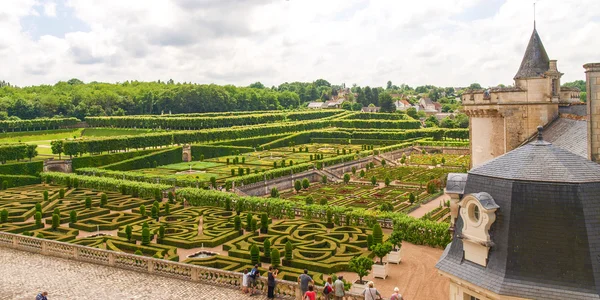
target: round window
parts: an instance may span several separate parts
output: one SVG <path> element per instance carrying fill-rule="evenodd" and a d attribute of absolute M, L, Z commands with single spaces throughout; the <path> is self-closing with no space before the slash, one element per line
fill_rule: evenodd
<path fill-rule="evenodd" d="M 469 210 L 469 217 L 473 223 L 475 223 L 479 222 L 480 218 L 480 211 L 478 205 L 477 205 L 473 203 L 473 204 L 470 205 Z"/>

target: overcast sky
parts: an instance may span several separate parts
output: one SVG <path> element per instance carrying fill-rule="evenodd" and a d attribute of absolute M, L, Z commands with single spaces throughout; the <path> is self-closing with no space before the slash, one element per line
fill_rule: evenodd
<path fill-rule="evenodd" d="M 335 84 L 384 86 L 389 79 L 395 84 L 406 83 L 410 85 L 464 86 L 476 81 L 484 85 L 511 84 L 520 62 L 533 28 L 533 0 L 527 0 L 313 0 L 184 0 L 162 1 L 104 0 L 100 1 L 78 0 L 2 0 L 0 7 L 0 79 L 19 85 L 52 84 L 60 80 L 78 78 L 85 81 L 121 82 L 127 80 L 153 81 L 158 79 L 190 82 L 244 85 L 257 81 L 269 86 L 292 81 L 312 81 L 321 77 Z M 600 62 L 600 0 L 537 0 L 537 29 L 551 59 L 557 59 L 559 70 L 564 73 L 563 82 L 584 78 L 583 63 Z"/>

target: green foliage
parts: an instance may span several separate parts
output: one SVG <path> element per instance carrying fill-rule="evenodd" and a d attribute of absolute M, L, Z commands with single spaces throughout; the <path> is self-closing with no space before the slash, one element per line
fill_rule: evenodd
<path fill-rule="evenodd" d="M 385 180 L 385 184 L 386 186 L 390 186 L 391 182 L 390 178 L 388 177 L 386 177 Z"/>
<path fill-rule="evenodd" d="M 60 216 L 57 214 L 53 214 L 52 217 L 52 227 L 51 225 L 52 230 L 56 230 L 60 225 Z"/>
<path fill-rule="evenodd" d="M 48 201 L 49 199 L 49 195 L 48 191 L 44 191 L 43 194 L 44 201 Z"/>
<path fill-rule="evenodd" d="M 59 199 L 64 199 L 65 193 L 65 191 L 62 187 L 59 191 Z"/>
<path fill-rule="evenodd" d="M 139 209 L 140 213 L 141 216 L 144 217 L 146 216 L 146 206 L 142 204 Z"/>
<path fill-rule="evenodd" d="M 92 201 L 91 197 L 86 197 L 85 200 L 85 206 L 88 210 L 89 209 L 92 207 Z"/>
<path fill-rule="evenodd" d="M 253 265 L 255 265 L 260 263 L 260 251 L 258 247 L 254 244 L 250 247 L 250 251 L 251 263 Z"/>
<path fill-rule="evenodd" d="M 374 244 L 373 239 L 374 239 L 372 234 L 368 234 L 370 235 L 367 235 L 367 248 L 370 249 Z"/>
<path fill-rule="evenodd" d="M 268 226 L 269 222 L 268 215 L 266 213 L 262 213 L 264 214 L 261 214 L 261 233 L 267 233 L 268 231 Z"/>
<path fill-rule="evenodd" d="M 392 203 L 386 202 L 382 204 L 381 205 L 379 209 L 379 210 L 383 212 L 392 212 L 394 209 L 394 207 Z"/>
<path fill-rule="evenodd" d="M 256 219 L 252 219 L 251 224 L 251 230 L 254 234 L 255 231 L 256 233 L 257 227 L 258 224 Z"/>
<path fill-rule="evenodd" d="M 353 166 L 352 169 L 352 174 L 355 175 L 356 173 L 356 169 L 357 171 L 356 167 Z"/>
<path fill-rule="evenodd" d="M 319 204 L 323 206 L 328 204 L 326 203 L 328 202 L 326 198 L 322 198 L 319 202 Z"/>
<path fill-rule="evenodd" d="M 241 230 L 241 219 L 239 215 L 236 215 L 234 218 L 234 229 L 237 231 Z"/>
<path fill-rule="evenodd" d="M 158 216 L 158 209 L 157 207 L 153 205 L 151 209 L 151 217 L 154 219 L 158 218 L 159 214 Z"/>
<path fill-rule="evenodd" d="M 270 258 L 271 264 L 274 268 L 278 268 L 280 265 L 281 261 L 280 256 L 280 251 L 275 248 L 274 247 L 271 251 Z"/>
<path fill-rule="evenodd" d="M 135 251 L 134 254 L 136 255 L 143 256 L 143 252 L 139 249 Z"/>
<path fill-rule="evenodd" d="M 263 252 L 265 257 L 268 258 L 270 257 L 271 251 L 271 243 L 269 239 L 267 238 L 266 238 L 263 243 Z"/>
<path fill-rule="evenodd" d="M 42 222 L 42 215 L 41 211 L 36 211 L 35 216 L 34 214 L 35 223 L 37 228 L 43 228 L 44 226 Z"/>
<path fill-rule="evenodd" d="M 310 185 L 310 183 L 308 179 L 306 178 L 305 177 L 302 181 L 302 188 L 304 189 L 308 189 Z"/>
<path fill-rule="evenodd" d="M 39 202 L 35 204 L 35 210 L 36 212 L 40 212 L 40 213 L 42 212 L 42 208 L 41 203 L 40 204 Z"/>
<path fill-rule="evenodd" d="M 165 229 L 164 225 L 161 224 L 159 227 L 158 234 L 158 243 L 162 243 L 163 238 L 164 240 L 165 233 Z"/>
<path fill-rule="evenodd" d="M 362 178 L 364 178 L 365 174 L 365 170 L 361 170 L 360 173 L 359 177 L 360 176 Z"/>
<path fill-rule="evenodd" d="M 383 265 L 383 258 L 392 251 L 393 247 L 392 243 L 388 242 L 383 243 L 375 244 L 371 249 L 373 252 L 380 260 L 379 264 Z"/>
<path fill-rule="evenodd" d="M 150 242 L 150 231 L 148 227 L 144 227 L 142 230 L 142 237 L 141 244 L 144 245 L 148 245 Z"/>
<path fill-rule="evenodd" d="M 6 209 L 2 209 L 4 210 L 0 211 L 0 223 L 4 223 L 8 222 L 8 210 Z"/>
<path fill-rule="evenodd" d="M 371 178 L 371 182 L 374 186 L 375 185 L 377 184 L 377 180 L 375 176 L 372 176 Z"/>
<path fill-rule="evenodd" d="M 78 219 L 77 218 L 77 212 L 75 210 L 71 210 L 70 215 L 69 213 L 70 223 L 76 223 Z"/>
<path fill-rule="evenodd" d="M 362 278 L 369 275 L 371 269 L 373 264 L 373 262 L 370 258 L 363 256 L 359 256 L 352 258 L 349 262 L 349 267 L 350 271 L 356 273 L 359 277 L 360 284 L 361 283 L 363 283 Z"/>
<path fill-rule="evenodd" d="M 108 198 L 106 194 L 102 192 L 100 202 L 100 207 L 102 208 L 106 206 L 108 202 Z"/>
<path fill-rule="evenodd" d="M 127 225 L 125 228 L 126 237 L 128 241 L 131 241 L 132 237 L 132 230 L 133 230 L 131 225 Z"/>
<path fill-rule="evenodd" d="M 322 175 L 321 182 L 323 184 L 327 184 L 328 180 L 328 179 L 326 175 Z"/>
<path fill-rule="evenodd" d="M 115 170 L 122 171 L 138 169 L 145 168 L 149 167 L 155 161 L 157 162 L 157 166 L 178 163 L 182 162 L 182 147 L 176 147 L 164 150 L 155 152 L 141 156 L 136 157 L 101 167 L 108 170 Z M 98 151 L 85 151 L 93 153 Z M 144 135 L 147 137 L 150 135 Z"/>
<path fill-rule="evenodd" d="M 272 198 L 279 198 L 279 194 L 280 196 L 278 189 L 275 187 L 273 187 L 270 192 L 271 199 Z"/>
<path fill-rule="evenodd" d="M 383 241 L 383 233 L 381 227 L 379 223 L 377 223 L 373 225 L 373 240 L 374 244 L 381 244 Z"/>
<path fill-rule="evenodd" d="M 314 199 L 313 197 L 309 195 L 310 196 L 306 196 L 305 198 L 305 201 L 306 205 L 310 205 L 314 204 Z"/>
<path fill-rule="evenodd" d="M 291 261 L 293 257 L 293 246 L 290 241 L 287 241 L 285 245 L 285 260 L 287 261 Z"/>
<path fill-rule="evenodd" d="M 296 180 L 294 183 L 294 188 L 297 192 L 301 190 L 302 188 L 302 184 L 300 180 Z"/>
<path fill-rule="evenodd" d="M 345 175 L 344 173 L 343 179 L 344 183 L 348 184 L 349 183 L 351 178 L 349 174 L 347 172 Z"/>
<path fill-rule="evenodd" d="M 253 217 L 252 213 L 248 213 L 247 215 L 246 213 L 246 226 L 245 230 L 248 232 L 252 231 L 252 223 Z"/>
<path fill-rule="evenodd" d="M 416 198 L 414 194 L 412 193 L 410 193 L 409 196 L 409 201 L 411 205 L 415 203 L 414 202 L 416 201 Z"/>

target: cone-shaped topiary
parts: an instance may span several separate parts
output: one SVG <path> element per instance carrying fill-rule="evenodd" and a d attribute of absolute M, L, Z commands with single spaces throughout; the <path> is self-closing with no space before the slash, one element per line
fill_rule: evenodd
<path fill-rule="evenodd" d="M 144 217 L 146 216 L 146 209 L 145 205 L 142 204 L 140 207 L 140 210 L 139 208 L 141 216 Z"/>
<path fill-rule="evenodd" d="M 372 247 L 374 243 L 373 242 L 373 236 L 374 235 L 370 234 L 368 235 L 367 236 L 367 248 L 370 249 L 372 248 L 370 247 Z"/>
<path fill-rule="evenodd" d="M 146 245 L 150 243 L 150 231 L 148 227 L 144 227 L 142 230 L 142 242 L 141 240 L 142 245 Z"/>
<path fill-rule="evenodd" d="M 75 210 L 71 210 L 70 215 L 70 223 L 76 223 L 77 221 L 77 212 Z"/>
<path fill-rule="evenodd" d="M 128 225 L 125 228 L 125 233 L 128 241 L 131 241 L 132 235 L 132 226 Z"/>
<path fill-rule="evenodd" d="M 44 226 L 42 222 L 42 216 L 41 212 L 37 211 L 35 214 L 35 221 L 36 227 L 41 228 L 45 227 Z"/>
<path fill-rule="evenodd" d="M 60 225 L 60 216 L 57 214 L 53 214 L 52 217 L 52 230 L 56 230 Z"/>
<path fill-rule="evenodd" d="M 108 198 L 106 194 L 104 193 L 101 194 L 100 207 L 102 207 L 102 208 L 106 206 L 108 202 Z"/>
<path fill-rule="evenodd" d="M 376 223 L 373 227 L 373 245 L 380 244 L 383 242 L 383 233 L 381 227 L 379 223 Z"/>
<path fill-rule="evenodd" d="M 48 191 L 44 191 L 43 194 L 44 201 L 48 201 L 49 199 L 49 195 Z"/>
<path fill-rule="evenodd" d="M 274 249 L 271 250 L 270 260 L 271 258 L 271 264 L 274 268 L 278 268 L 280 264 L 281 260 L 280 259 L 280 255 L 279 250 L 278 250 L 274 248 Z"/>
<path fill-rule="evenodd" d="M 235 216 L 234 221 L 234 229 L 237 231 L 241 230 L 241 218 L 239 216 Z"/>
<path fill-rule="evenodd" d="M 88 209 L 92 207 L 92 201 L 91 197 L 86 197 L 85 200 L 85 207 Z"/>
<path fill-rule="evenodd" d="M 269 239 L 268 238 L 264 240 L 263 244 L 264 250 L 263 248 L 264 256 L 267 258 L 269 258 L 271 253 L 271 244 Z"/>
<path fill-rule="evenodd" d="M 261 216 L 261 227 L 260 232 L 263 233 L 267 233 L 268 231 L 268 215 L 265 213 L 264 212 Z"/>
<path fill-rule="evenodd" d="M 252 226 L 251 225 L 253 217 L 251 213 L 247 213 L 246 218 L 246 231 L 249 232 L 252 230 Z"/>
<path fill-rule="evenodd" d="M 250 254 L 252 266 L 260 263 L 260 251 L 258 247 L 254 243 L 250 248 Z"/>
<path fill-rule="evenodd" d="M 292 254 L 293 252 L 293 246 L 289 240 L 285 245 L 285 257 L 286 261 L 288 261 L 292 260 L 293 256 Z"/>
<path fill-rule="evenodd" d="M 8 211 L 7 209 L 3 209 L 0 213 L 0 223 L 4 223 L 8 222 Z"/>

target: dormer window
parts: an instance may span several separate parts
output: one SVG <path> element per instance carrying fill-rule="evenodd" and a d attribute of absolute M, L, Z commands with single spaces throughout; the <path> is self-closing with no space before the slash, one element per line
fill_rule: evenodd
<path fill-rule="evenodd" d="M 464 259 L 483 266 L 487 266 L 487 261 L 489 250 L 493 244 L 489 235 L 489 231 L 496 218 L 496 211 L 499 207 L 488 193 L 482 192 L 481 193 L 469 194 L 462 199 L 459 204 L 461 216 L 463 220 L 462 237 L 463 243 Z"/>

